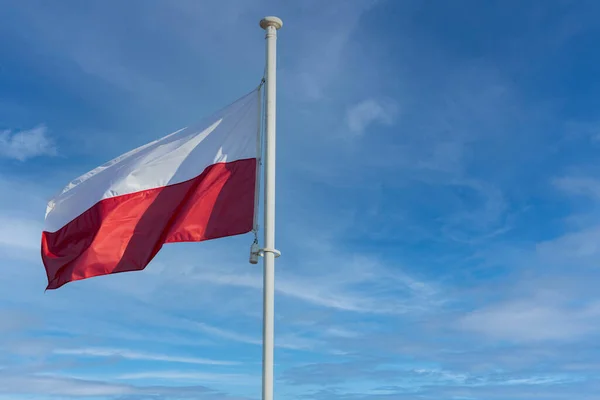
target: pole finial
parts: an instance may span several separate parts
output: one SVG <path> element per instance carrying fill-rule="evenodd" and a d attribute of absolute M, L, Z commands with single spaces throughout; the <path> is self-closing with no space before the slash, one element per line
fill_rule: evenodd
<path fill-rule="evenodd" d="M 260 21 L 260 24 L 261 28 L 266 29 L 271 26 L 275 27 L 278 30 L 282 27 L 283 23 L 281 19 L 277 17 L 273 16 L 267 16 Z"/>

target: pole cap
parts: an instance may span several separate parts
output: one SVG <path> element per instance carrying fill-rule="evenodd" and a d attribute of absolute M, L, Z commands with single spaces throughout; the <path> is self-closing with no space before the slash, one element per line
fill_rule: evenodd
<path fill-rule="evenodd" d="M 283 23 L 281 19 L 277 17 L 273 16 L 267 16 L 260 21 L 260 24 L 261 28 L 266 29 L 271 26 L 275 27 L 278 30 L 282 27 Z"/>

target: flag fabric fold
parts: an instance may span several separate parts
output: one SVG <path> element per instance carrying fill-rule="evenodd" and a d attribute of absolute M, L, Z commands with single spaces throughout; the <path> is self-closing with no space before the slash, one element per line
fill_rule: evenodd
<path fill-rule="evenodd" d="M 42 259 L 48 278 L 48 289 L 56 289 L 69 282 L 96 276 L 144 269 L 165 243 L 180 242 L 196 242 L 247 233 L 252 230 L 255 208 L 255 191 L 258 163 L 257 145 L 260 99 L 258 88 L 193 127 L 187 127 L 122 155 L 72 181 L 48 204 L 41 244 Z"/>

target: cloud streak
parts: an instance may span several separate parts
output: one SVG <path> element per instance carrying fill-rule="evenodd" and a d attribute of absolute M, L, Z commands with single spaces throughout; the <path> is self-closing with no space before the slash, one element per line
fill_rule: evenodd
<path fill-rule="evenodd" d="M 133 360 L 162 361 L 172 363 L 196 364 L 205 365 L 238 365 L 240 362 L 216 360 L 193 357 L 186 357 L 152 353 L 131 351 L 127 349 L 93 348 L 81 348 L 77 349 L 55 349 L 53 354 L 94 357 L 115 357 Z"/>
<path fill-rule="evenodd" d="M 203 386 L 162 386 L 158 385 L 140 386 L 122 383 L 111 383 L 99 380 L 80 379 L 66 376 L 32 375 L 14 376 L 10 375 L 0 375 L 0 394 L 44 396 L 49 396 L 61 398 L 70 397 L 80 398 L 84 397 L 120 399 L 139 399 L 143 398 L 164 399 L 172 398 L 187 399 L 243 399 L 243 397 L 233 397 Z"/>
<path fill-rule="evenodd" d="M 356 270 L 349 274 L 321 274 L 320 279 L 315 280 L 305 276 L 295 276 L 288 274 L 279 277 L 275 288 L 276 292 L 290 298 L 308 303 L 312 305 L 350 312 L 381 314 L 403 314 L 414 311 L 425 310 L 429 307 L 429 302 L 434 300 L 436 294 L 428 284 L 417 281 L 399 272 L 391 272 L 375 266 L 370 263 L 365 263 L 366 268 L 373 267 L 371 272 Z M 256 275 L 240 274 L 212 271 L 199 271 L 188 277 L 198 281 L 226 286 L 241 287 L 256 290 L 262 290 L 262 282 L 260 276 Z M 396 297 L 397 292 L 403 292 L 421 299 L 422 304 L 415 304 L 411 300 L 405 301 Z M 362 285 L 375 285 L 379 287 L 379 295 L 375 297 L 369 294 L 366 289 L 358 289 Z"/>

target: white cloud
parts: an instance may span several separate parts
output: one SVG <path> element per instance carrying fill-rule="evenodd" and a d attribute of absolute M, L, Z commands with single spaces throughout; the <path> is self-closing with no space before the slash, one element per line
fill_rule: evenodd
<path fill-rule="evenodd" d="M 276 293 L 317 306 L 352 312 L 380 314 L 403 314 L 411 311 L 427 309 L 429 305 L 427 300 L 431 300 L 436 293 L 434 289 L 426 283 L 418 281 L 403 274 L 399 271 L 389 271 L 365 260 L 356 259 L 356 265 L 365 262 L 363 266 L 352 268 L 349 260 L 345 269 L 327 274 L 320 274 L 317 280 L 314 275 L 309 277 L 287 274 L 279 275 L 275 288 Z M 236 274 L 232 272 L 214 271 L 198 271 L 185 278 L 191 278 L 199 281 L 228 286 L 241 287 L 258 290 L 263 290 L 260 275 Z M 361 284 L 371 284 L 377 286 L 377 296 L 373 296 L 368 289 L 360 290 L 352 287 Z M 408 293 L 409 298 L 398 296 L 398 292 Z M 411 300 L 416 297 L 420 298 L 417 302 Z"/>
<path fill-rule="evenodd" d="M 131 386 L 127 385 L 67 378 L 50 376 L 0 376 L 0 393 L 5 393 L 13 395 L 18 394 L 43 394 L 49 396 L 115 396 L 136 393 L 136 389 Z"/>
<path fill-rule="evenodd" d="M 177 371 L 144 371 L 146 372 L 129 373 L 120 375 L 117 379 L 126 380 L 144 380 L 148 379 L 157 380 L 182 381 L 187 381 L 207 383 L 224 383 L 228 385 L 249 385 L 251 386 L 258 385 L 260 381 L 259 377 L 243 374 L 212 373 Z"/>
<path fill-rule="evenodd" d="M 30 315 L 14 311 L 8 310 L 0 310 L 0 332 L 5 333 L 11 332 L 18 331 L 34 326 L 37 321 L 37 319 Z"/>
<path fill-rule="evenodd" d="M 193 357 L 174 356 L 161 354 L 142 352 L 138 352 L 125 349 L 95 348 L 82 348 L 78 349 L 57 349 L 53 351 L 55 354 L 97 357 L 120 357 L 133 360 L 163 361 L 167 362 L 193 364 L 212 365 L 235 365 L 240 364 L 237 362 L 216 360 Z"/>
<path fill-rule="evenodd" d="M 7 130 L 0 132 L 0 156 L 17 160 L 22 161 L 35 157 L 45 155 L 53 156 L 56 155 L 56 148 L 53 140 L 48 135 L 46 127 L 42 125 L 32 129 L 14 132 Z"/>
<path fill-rule="evenodd" d="M 34 220 L 10 217 L 0 215 L 0 245 L 27 250 L 37 250 L 40 248 L 40 244 L 42 228 L 42 223 Z"/>
<path fill-rule="evenodd" d="M 195 326 L 200 330 L 210 335 L 230 340 L 249 344 L 260 345 L 262 342 L 258 339 L 225 329 L 219 328 L 203 323 L 196 323 Z"/>
<path fill-rule="evenodd" d="M 301 9 L 290 22 L 305 27 L 301 37 L 296 38 L 285 35 L 286 45 L 295 49 L 296 57 L 289 67 L 283 66 L 281 73 L 281 80 L 287 82 L 285 86 L 295 99 L 304 99 L 310 101 L 321 100 L 332 97 L 331 87 L 335 81 L 350 79 L 356 75 L 355 70 L 343 67 L 346 60 L 355 53 L 357 44 L 353 37 L 359 27 L 360 21 L 364 14 L 370 11 L 380 1 L 376 0 L 355 0 L 350 2 L 346 1 L 331 1 L 325 2 L 307 1 L 298 6 Z"/>
<path fill-rule="evenodd" d="M 466 243 L 474 243 L 489 239 L 495 236 L 505 233 L 511 229 L 506 220 L 509 205 L 502 191 L 493 185 L 481 180 L 471 179 L 457 179 L 448 182 L 448 186 L 456 190 L 456 193 L 472 193 L 469 200 L 459 200 L 457 210 L 446 217 L 441 219 L 446 223 L 443 228 L 446 235 L 453 240 Z"/>
<path fill-rule="evenodd" d="M 463 317 L 459 322 L 461 328 L 484 335 L 495 340 L 507 340 L 517 342 L 563 341 L 572 341 L 591 333 L 598 331 L 600 304 L 591 304 L 580 308 L 568 307 L 546 298 L 509 301 L 475 311 Z"/>
<path fill-rule="evenodd" d="M 343 328 L 339 327 L 332 327 L 325 330 L 325 334 L 329 335 L 330 336 L 342 338 L 355 338 L 361 335 L 360 334 L 360 333 Z"/>
<path fill-rule="evenodd" d="M 435 172 L 461 174 L 463 167 L 463 160 L 465 149 L 465 143 L 460 141 L 455 141 L 447 139 L 442 140 L 437 140 L 422 150 L 428 154 L 425 154 L 413 164 L 415 168 Z"/>
<path fill-rule="evenodd" d="M 594 178 L 586 177 L 563 177 L 555 179 L 553 183 L 556 187 L 569 194 L 578 195 L 589 196 L 593 198 L 600 198 L 600 181 Z"/>
<path fill-rule="evenodd" d="M 431 377 L 436 377 L 438 381 L 449 381 L 458 384 L 463 384 L 470 378 L 469 374 L 463 373 L 459 373 L 437 369 L 419 368 L 412 371 L 419 375 L 423 375 Z"/>
<path fill-rule="evenodd" d="M 567 233 L 557 238 L 537 244 L 536 248 L 537 254 L 541 261 L 547 264 L 560 264 L 571 267 L 596 267 L 600 258 L 600 226 L 596 226 L 584 230 Z"/>
<path fill-rule="evenodd" d="M 554 238 L 537 243 L 536 248 L 536 255 L 545 265 L 558 265 L 572 267 L 597 267 L 600 259 L 600 227 L 596 213 L 583 211 L 579 207 L 575 214 L 570 214 L 563 220 L 572 227 L 570 231 L 566 231 Z M 554 179 L 552 183 L 557 189 L 570 196 L 579 196 L 589 201 L 592 206 L 600 199 L 600 180 L 589 175 L 567 176 Z"/>
<path fill-rule="evenodd" d="M 194 323 L 195 326 L 201 331 L 212 336 L 219 338 L 252 345 L 262 345 L 262 340 L 258 338 L 242 334 L 229 330 L 212 326 L 205 323 Z M 288 334 L 281 334 L 276 337 L 275 344 L 276 347 L 294 350 L 307 350 L 312 349 L 321 344 L 319 341 Z"/>
<path fill-rule="evenodd" d="M 389 100 L 383 100 L 367 99 L 349 108 L 346 115 L 346 120 L 348 127 L 352 133 L 359 135 L 363 134 L 368 127 L 375 123 L 391 126 L 395 121 L 398 110 L 397 104 L 393 101 Z"/>
<path fill-rule="evenodd" d="M 226 382 L 231 383 L 238 382 L 242 378 L 250 378 L 246 375 L 238 374 L 218 374 L 202 372 L 165 371 L 148 371 L 146 372 L 135 372 L 124 374 L 119 376 L 119 379 L 127 380 L 148 379 L 158 379 L 181 380 L 189 380 L 209 382 Z"/>
<path fill-rule="evenodd" d="M 49 396 L 59 398 L 73 397 L 80 398 L 96 397 L 125 398 L 167 398 L 174 397 L 184 399 L 192 399 L 211 398 L 228 399 L 228 396 L 202 386 L 138 386 L 122 383 L 115 383 L 103 381 L 77 378 L 70 376 L 61 376 L 48 374 L 38 375 L 18 375 L 5 374 L 0 376 L 0 394 L 23 395 Z"/>

